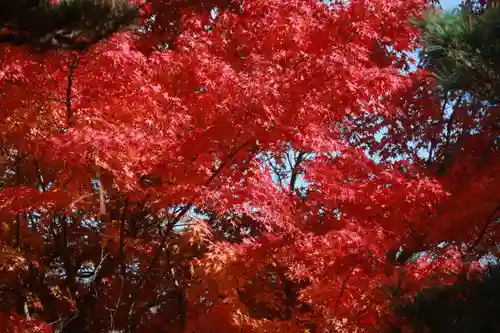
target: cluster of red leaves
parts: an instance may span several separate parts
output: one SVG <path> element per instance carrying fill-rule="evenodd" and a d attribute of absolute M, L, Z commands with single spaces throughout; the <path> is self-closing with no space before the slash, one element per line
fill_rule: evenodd
<path fill-rule="evenodd" d="M 83 51 L 54 51 L 33 55 L 27 49 L 5 46 L 0 51 L 1 214 L 0 323 L 16 332 L 33 332 L 34 328 L 62 332 L 260 332 L 380 332 L 391 318 L 391 307 L 433 284 L 449 283 L 460 273 L 477 269 L 476 261 L 463 258 L 483 244 L 481 255 L 492 250 L 496 235 L 492 221 L 498 216 L 499 165 L 494 132 L 488 127 L 498 112 L 473 104 L 473 111 L 455 108 L 454 122 L 445 122 L 426 73 L 405 73 L 409 60 L 403 53 L 416 47 L 416 31 L 405 19 L 422 13 L 426 1 L 366 0 L 319 2 L 313 0 L 257 1 L 150 1 L 143 14 L 154 17 L 151 28 L 139 36 L 124 32 Z M 143 45 L 168 41 L 175 35 L 175 48 L 144 53 Z M 430 144 L 429 161 L 423 161 L 417 151 Z M 362 150 L 368 146 L 382 161 L 377 162 Z M 375 133 L 387 129 L 381 140 Z M 454 148 L 453 162 L 446 158 Z"/>

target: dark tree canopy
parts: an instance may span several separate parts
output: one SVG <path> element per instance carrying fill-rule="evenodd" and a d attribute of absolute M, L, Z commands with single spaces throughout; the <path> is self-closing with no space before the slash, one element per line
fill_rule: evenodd
<path fill-rule="evenodd" d="M 460 8 L 452 11 L 443 12 L 439 10 L 430 11 L 424 20 L 417 25 L 422 29 L 422 39 L 424 46 L 421 55 L 423 66 L 432 70 L 435 74 L 444 90 L 460 90 L 470 92 L 477 98 L 495 104 L 500 103 L 500 6 L 496 5 L 496 1 L 465 1 Z"/>
<path fill-rule="evenodd" d="M 138 33 L 139 45 L 146 51 L 154 50 L 160 45 L 168 45 L 173 46 L 175 38 L 182 32 L 183 26 L 182 17 L 191 12 L 201 13 L 206 21 L 214 8 L 238 12 L 242 9 L 241 0 L 206 0 L 196 1 L 174 0 L 20 0 L 10 1 L 0 2 L 0 43 L 18 45 L 28 45 L 38 50 L 59 49 L 79 49 L 86 48 L 109 37 L 118 31 L 133 30 Z"/>
<path fill-rule="evenodd" d="M 0 6 L 0 43 L 9 43 L 17 45 L 30 45 L 38 49 L 57 48 L 64 48 L 79 49 L 100 41 L 121 29 L 126 29 L 138 24 L 139 10 L 137 5 L 132 5 L 126 0 L 111 1 L 101 0 L 64 0 L 52 3 L 38 0 L 17 0 L 15 1 L 1 1 Z"/>
<path fill-rule="evenodd" d="M 500 306 L 500 268 L 495 265 L 490 267 L 483 275 L 459 281 L 450 286 L 433 288 L 424 291 L 412 302 L 396 309 L 397 317 L 411 327 L 416 332 L 441 333 L 468 333 L 472 332 L 487 333 L 500 331 L 500 318 L 497 313 Z M 392 332 L 400 332 L 399 328 L 394 328 Z"/>

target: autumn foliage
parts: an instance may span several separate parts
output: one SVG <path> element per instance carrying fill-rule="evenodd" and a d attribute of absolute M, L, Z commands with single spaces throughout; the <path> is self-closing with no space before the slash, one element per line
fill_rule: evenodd
<path fill-rule="evenodd" d="M 78 51 L 55 49 L 39 54 L 26 47 L 0 46 L 0 121 L 1 145 L 0 236 L 0 327 L 2 332 L 130 332 L 381 332 L 395 321 L 392 308 L 409 300 L 426 287 L 447 284 L 480 271 L 479 257 L 496 252 L 500 165 L 498 150 L 498 108 L 451 91 L 443 102 L 428 71 L 409 71 L 414 60 L 407 54 L 418 46 L 417 31 L 407 18 L 420 16 L 428 4 L 422 0 L 363 0 L 320 2 L 314 0 L 190 1 L 155 1 L 142 6 L 143 28 L 136 31 L 123 32 Z"/>

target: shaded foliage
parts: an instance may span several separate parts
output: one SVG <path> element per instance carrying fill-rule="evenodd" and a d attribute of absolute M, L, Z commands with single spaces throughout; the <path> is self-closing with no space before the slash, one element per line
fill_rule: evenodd
<path fill-rule="evenodd" d="M 0 43 L 9 43 L 17 45 L 29 45 L 39 50 L 44 50 L 48 48 L 60 48 L 81 49 L 99 41 L 122 29 L 127 29 L 138 25 L 139 13 L 139 8 L 127 0 L 108 1 L 104 0 L 64 0 L 58 1 L 20 0 L 18 1 L 2 1 L 0 5 Z"/>
<path fill-rule="evenodd" d="M 457 282 L 450 286 L 434 288 L 425 291 L 420 294 L 409 304 L 399 307 L 396 311 L 397 316 L 404 322 L 418 332 L 441 333 L 494 332 L 500 331 L 500 321 L 497 310 L 500 305 L 500 271 L 498 267 L 493 265 L 482 276 L 470 277 Z M 400 332 L 395 327 L 392 332 Z"/>

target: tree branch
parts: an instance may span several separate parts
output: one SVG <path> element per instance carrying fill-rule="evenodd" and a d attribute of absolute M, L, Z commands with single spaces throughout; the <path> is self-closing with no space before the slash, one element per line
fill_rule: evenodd
<path fill-rule="evenodd" d="M 295 160 L 295 162 L 291 170 L 292 171 L 291 176 L 290 182 L 290 186 L 289 188 L 291 192 L 295 191 L 296 182 L 299 174 L 299 167 L 305 158 L 306 154 L 305 152 L 299 152 Z"/>
<path fill-rule="evenodd" d="M 76 278 L 76 274 L 74 266 L 71 260 L 71 251 L 68 244 L 68 234 L 66 216 L 61 216 L 59 218 L 62 229 L 61 249 L 60 253 L 67 276 L 68 285 L 72 296 L 76 290 L 75 284 Z"/>
<path fill-rule="evenodd" d="M 478 236 L 474 242 L 469 248 L 469 252 L 470 251 L 477 247 L 482 240 L 486 234 L 491 224 L 495 217 L 500 211 L 500 204 L 498 205 L 497 205 L 493 212 L 488 217 L 485 223 Z"/>
<path fill-rule="evenodd" d="M 345 291 L 347 284 L 347 283 L 350 278 L 352 274 L 352 272 L 350 272 L 342 281 L 342 283 L 340 289 L 339 295 L 336 300 L 335 305 L 334 312 L 334 316 L 336 316 L 339 308 L 340 302 L 341 299 Z"/>
<path fill-rule="evenodd" d="M 128 206 L 128 198 L 125 198 L 125 201 L 124 206 L 119 218 L 120 224 L 120 241 L 119 239 L 120 245 L 119 253 L 120 257 L 119 259 L 120 261 L 121 273 L 122 277 L 124 277 L 126 272 L 125 266 L 124 245 L 125 240 L 124 239 L 124 231 L 125 223 L 124 219 Z"/>
<path fill-rule="evenodd" d="M 192 202 L 184 206 L 174 219 L 168 224 L 161 238 L 152 258 L 151 262 L 146 271 L 142 276 L 138 286 L 131 296 L 130 300 L 125 312 L 127 317 L 126 319 L 125 332 L 130 333 L 135 329 L 136 319 L 141 317 L 145 310 L 136 312 L 136 314 L 132 315 L 133 310 L 138 297 L 146 285 L 148 281 L 147 279 L 155 268 L 163 251 L 163 249 L 173 229 L 176 225 L 195 204 Z M 222 171 L 229 163 L 233 161 L 237 153 L 247 146 L 251 141 L 245 141 L 241 146 L 236 148 L 221 164 L 205 183 L 204 186 L 208 185 L 219 176 Z"/>
<path fill-rule="evenodd" d="M 434 152 L 435 149 L 437 144 L 436 139 L 437 141 L 437 135 L 435 132 L 432 137 L 429 152 L 429 154 L 426 165 L 429 166 L 431 165 Z M 447 94 L 446 94 L 444 98 L 443 103 L 441 110 L 441 117 L 444 117 L 444 113 L 449 101 Z M 439 124 L 442 122 L 440 121 L 438 124 Z"/>
<path fill-rule="evenodd" d="M 454 106 L 453 105 L 453 110 L 447 122 L 446 137 L 446 145 L 449 146 L 451 137 L 451 134 L 453 122 L 454 121 L 456 108 L 459 107 L 462 102 L 464 96 L 465 95 L 461 94 L 458 99 Z"/>
<path fill-rule="evenodd" d="M 17 250 L 20 251 L 21 247 L 21 214 L 17 212 L 16 219 L 16 228 L 15 241 L 15 245 Z M 17 186 L 20 186 L 22 182 L 22 178 L 20 164 L 20 158 L 17 154 L 15 158 L 16 168 L 16 182 Z"/>
<path fill-rule="evenodd" d="M 65 102 L 68 127 L 70 127 L 73 125 L 73 121 L 72 98 L 72 90 L 74 77 L 73 76 L 76 69 L 78 65 L 80 58 L 79 54 L 78 54 L 76 55 L 75 55 L 68 68 L 67 82 Z"/>
<path fill-rule="evenodd" d="M 34 165 L 37 177 L 38 185 L 41 191 L 43 192 L 46 190 L 43 177 L 41 173 L 40 168 L 38 162 L 36 158 L 34 158 Z"/>

